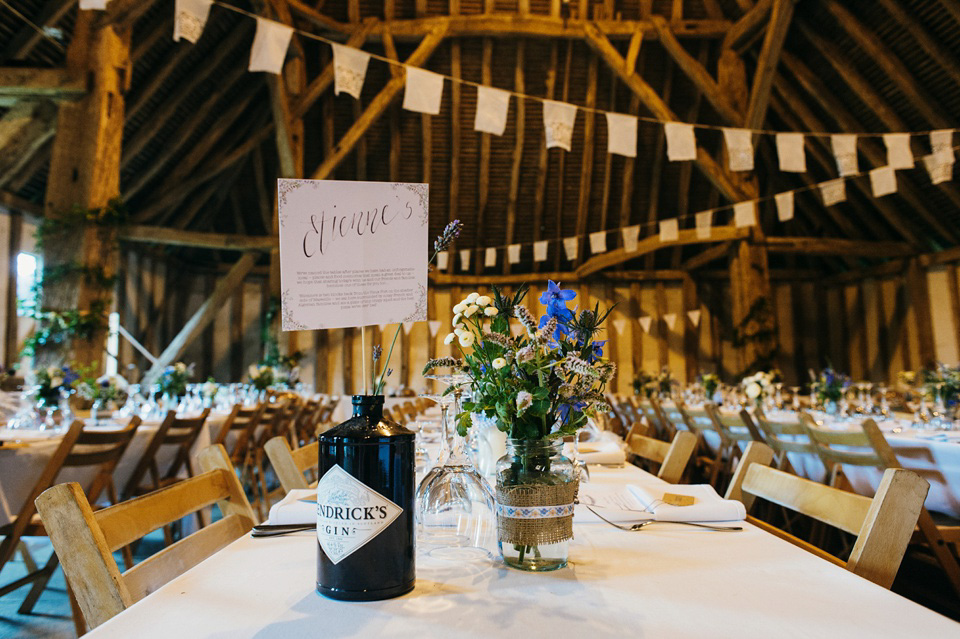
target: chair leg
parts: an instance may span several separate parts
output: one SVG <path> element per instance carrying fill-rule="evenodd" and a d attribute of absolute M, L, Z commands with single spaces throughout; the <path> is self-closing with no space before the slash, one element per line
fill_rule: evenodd
<path fill-rule="evenodd" d="M 921 512 L 918 523 L 921 533 L 926 540 L 937 561 L 943 570 L 956 594 L 960 597 L 960 566 L 948 543 L 945 542 L 929 512 L 924 507 Z"/>
<path fill-rule="evenodd" d="M 18 610 L 18 614 L 27 614 L 31 613 L 39 598 L 45 589 L 54 572 L 59 565 L 59 560 L 55 551 L 41 571 Z"/>
<path fill-rule="evenodd" d="M 20 552 L 27 570 L 27 574 L 32 573 L 37 571 L 38 567 L 35 561 L 29 551 L 29 548 L 21 539 L 17 544 L 17 548 Z"/>

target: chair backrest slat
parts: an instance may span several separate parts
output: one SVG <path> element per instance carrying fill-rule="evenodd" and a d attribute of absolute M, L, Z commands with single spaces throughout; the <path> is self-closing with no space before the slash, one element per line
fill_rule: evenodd
<path fill-rule="evenodd" d="M 683 475 L 696 447 L 698 440 L 696 435 L 687 431 L 678 431 L 670 444 L 642 435 L 634 435 L 627 441 L 630 452 L 640 457 L 661 464 L 657 476 L 669 483 L 679 483 Z"/>
<path fill-rule="evenodd" d="M 282 486 L 286 492 L 296 489 L 304 489 L 309 486 L 303 473 L 310 468 L 318 467 L 318 457 L 319 445 L 316 441 L 295 450 L 291 450 L 289 443 L 283 436 L 277 436 L 268 441 L 264 448 Z"/>

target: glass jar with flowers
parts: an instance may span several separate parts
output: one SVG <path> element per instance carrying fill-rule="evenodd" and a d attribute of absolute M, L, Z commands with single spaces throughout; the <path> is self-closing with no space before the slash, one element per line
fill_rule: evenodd
<path fill-rule="evenodd" d="M 76 388 L 79 397 L 92 402 L 90 410 L 90 418 L 95 421 L 105 415 L 109 415 L 116 409 L 118 404 L 125 401 L 128 387 L 126 380 L 117 375 L 104 375 L 95 379 L 85 378 L 78 382 Z"/>
<path fill-rule="evenodd" d="M 273 366 L 263 365 L 251 364 L 248 371 L 250 382 L 256 390 L 262 393 L 272 387 L 276 382 L 276 372 Z"/>
<path fill-rule="evenodd" d="M 779 383 L 780 379 L 780 372 L 775 370 L 770 372 L 764 371 L 759 371 L 750 376 L 744 377 L 741 381 L 741 387 L 748 401 L 753 403 L 756 407 L 762 407 L 765 400 L 772 399 L 772 394 L 775 388 L 775 384 Z M 766 408 L 772 408 L 772 405 Z"/>
<path fill-rule="evenodd" d="M 601 313 L 599 306 L 576 313 L 566 306 L 577 294 L 551 281 L 539 300 L 547 309 L 539 321 L 521 304 L 528 288 L 522 285 L 512 298 L 494 287 L 492 297 L 473 293 L 454 307 L 453 331 L 444 341 L 457 346 L 463 358 L 441 358 L 427 362 L 425 373 L 437 367 L 461 367 L 471 379 L 467 386 L 469 397 L 456 419 L 458 432 L 464 436 L 473 423 L 471 412 L 497 420 L 497 427 L 507 434 L 507 453 L 497 463 L 496 502 L 499 551 L 507 565 L 529 571 L 550 571 L 566 565 L 578 479 L 572 462 L 562 455 L 562 437 L 574 434 L 587 423 L 588 417 L 608 407 L 602 392 L 615 373 L 615 364 L 602 357 L 603 342 L 595 340 L 610 310 Z M 522 329 L 515 336 L 510 329 L 510 318 L 517 319 Z"/>
<path fill-rule="evenodd" d="M 834 415 L 838 413 L 838 403 L 842 400 L 851 381 L 848 376 L 838 373 L 831 367 L 826 367 L 811 381 L 811 394 L 815 396 L 818 403 L 827 414 Z"/>
<path fill-rule="evenodd" d="M 186 394 L 187 384 L 194 376 L 194 364 L 187 365 L 182 362 L 178 362 L 173 365 L 167 366 L 162 373 L 158 381 L 159 390 L 162 396 L 163 411 L 175 410 L 179 403 L 179 398 Z"/>

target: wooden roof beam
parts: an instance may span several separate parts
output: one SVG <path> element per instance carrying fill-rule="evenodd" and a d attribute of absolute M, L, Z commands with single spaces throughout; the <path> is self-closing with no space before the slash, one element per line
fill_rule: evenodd
<path fill-rule="evenodd" d="M 793 13 L 795 0 L 774 0 L 766 33 L 759 57 L 744 121 L 745 129 L 761 129 L 765 119 L 773 82 Z"/>
<path fill-rule="evenodd" d="M 42 33 L 27 25 L 25 26 L 12 38 L 0 54 L 0 60 L 6 61 L 14 59 L 21 59 L 27 55 L 40 40 L 44 37 Z M 77 4 L 72 0 L 48 0 L 42 4 L 41 12 L 32 21 L 41 28 L 53 26 L 59 22 Z"/>
<path fill-rule="evenodd" d="M 35 103 L 21 102 L 15 105 L 0 118 L 0 189 L 8 184 L 12 179 L 53 136 L 55 131 L 56 109 L 50 102 Z"/>
<path fill-rule="evenodd" d="M 119 235 L 119 239 L 126 242 L 221 250 L 256 251 L 268 252 L 276 246 L 279 239 L 275 236 L 263 236 L 237 235 L 180 230 L 167 227 L 153 226 L 132 225 L 123 229 Z"/>
<path fill-rule="evenodd" d="M 330 176 L 339 164 L 350 152 L 367 131 L 383 114 L 396 97 L 405 84 L 405 76 L 395 76 L 390 80 L 336 145 L 333 150 L 313 173 L 312 179 L 324 179 Z M 444 31 L 438 30 L 426 36 L 417 48 L 406 61 L 406 65 L 421 66 L 426 62 L 445 37 Z"/>
<path fill-rule="evenodd" d="M 0 103 L 6 101 L 48 99 L 53 100 L 74 100 L 78 99 L 86 94 L 86 89 L 81 80 L 75 77 L 67 69 L 58 69 L 19 67 L 0 67 Z"/>
<path fill-rule="evenodd" d="M 772 6 L 772 0 L 761 0 L 731 26 L 723 40 L 721 48 L 729 48 L 741 54 L 749 48 L 764 33 L 762 28 L 768 21 Z"/>
<path fill-rule="evenodd" d="M 767 237 L 764 242 L 770 252 L 789 253 L 797 253 L 817 255 L 848 255 L 875 258 L 886 258 L 912 256 L 916 254 L 915 250 L 909 243 L 889 241 L 865 241 L 840 238 L 806 237 Z"/>
<path fill-rule="evenodd" d="M 106 10 L 99 17 L 101 25 L 112 25 L 119 30 L 121 30 L 133 27 L 136 21 L 152 7 L 156 0 L 111 0 L 107 6 Z"/>
<path fill-rule="evenodd" d="M 651 86 L 634 71 L 627 69 L 625 60 L 606 36 L 596 28 L 589 24 L 584 27 L 587 43 L 605 60 L 610 67 L 638 96 L 656 118 L 666 121 L 678 121 L 677 117 Z M 729 200 L 734 202 L 753 199 L 757 197 L 756 189 L 750 184 L 736 184 L 724 168 L 720 166 L 706 150 L 698 146 L 697 153 L 697 165 L 711 183 Z"/>

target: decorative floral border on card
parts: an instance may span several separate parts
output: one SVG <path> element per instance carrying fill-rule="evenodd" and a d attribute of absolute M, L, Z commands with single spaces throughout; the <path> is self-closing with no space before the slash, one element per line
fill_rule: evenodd
<path fill-rule="evenodd" d="M 393 190 L 404 190 L 408 191 L 418 200 L 421 207 L 421 225 L 424 226 L 428 224 L 429 218 L 429 185 L 417 183 L 394 183 L 392 186 Z"/>
<path fill-rule="evenodd" d="M 280 226 L 284 226 L 286 216 L 282 214 L 283 208 L 287 203 L 287 197 L 301 187 L 309 185 L 315 190 L 319 187 L 319 181 L 307 179 L 282 179 L 278 184 L 278 206 L 279 222 Z"/>
<path fill-rule="evenodd" d="M 297 321 L 293 317 L 294 313 L 292 300 L 292 296 L 289 289 L 285 289 L 282 294 L 281 299 L 282 312 L 281 317 L 283 330 L 287 331 L 294 330 L 308 330 L 307 326 Z M 321 325 L 316 328 L 322 328 Z"/>
<path fill-rule="evenodd" d="M 401 322 L 409 322 L 422 321 L 426 320 L 427 308 L 426 289 L 422 284 L 418 284 L 419 291 L 418 298 L 414 311 L 401 320 Z"/>

